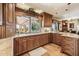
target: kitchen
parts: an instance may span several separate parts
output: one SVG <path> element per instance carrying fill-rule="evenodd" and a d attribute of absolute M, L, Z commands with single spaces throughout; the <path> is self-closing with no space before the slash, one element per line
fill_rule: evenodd
<path fill-rule="evenodd" d="M 0 55 L 5 56 L 7 55 L 12 56 L 79 56 L 79 51 L 78 47 L 79 41 L 79 24 L 78 7 L 79 9 L 78 5 L 79 5 L 78 3 L 15 3 L 17 4 L 13 3 L 0 3 L 0 19 L 1 17 L 0 22 Z"/>

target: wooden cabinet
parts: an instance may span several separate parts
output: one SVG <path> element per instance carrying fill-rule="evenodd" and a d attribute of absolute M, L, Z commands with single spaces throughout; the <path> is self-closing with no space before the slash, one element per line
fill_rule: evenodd
<path fill-rule="evenodd" d="M 5 37 L 5 26 L 0 26 L 0 39 Z"/>
<path fill-rule="evenodd" d="M 13 53 L 15 56 L 19 55 L 19 38 L 14 38 L 13 43 Z"/>
<path fill-rule="evenodd" d="M 62 38 L 62 36 L 60 34 L 54 33 L 53 32 L 52 37 L 51 43 L 52 42 L 56 44 L 61 46 Z"/>
<path fill-rule="evenodd" d="M 48 34 L 44 34 L 44 41 L 43 39 L 44 44 L 50 43 L 49 42 L 49 35 Z"/>
<path fill-rule="evenodd" d="M 65 36 L 63 36 L 57 33 L 48 33 L 46 34 L 42 34 L 30 36 L 20 37 L 15 38 L 14 41 L 14 46 L 13 44 L 14 47 L 13 52 L 14 50 L 14 55 L 19 55 L 34 49 L 43 45 L 47 44 L 51 42 L 61 46 L 61 48 L 62 50 L 60 51 L 73 56 L 78 56 L 79 54 L 79 39 Z"/>
<path fill-rule="evenodd" d="M 78 48 L 79 40 L 76 38 L 75 38 L 59 35 L 61 34 L 53 33 L 52 36 L 52 40 L 51 41 L 56 44 L 61 46 L 62 50 L 60 51 L 63 52 L 69 55 L 75 56 L 79 55 L 79 49 L 78 51 L 79 46 Z"/>
<path fill-rule="evenodd" d="M 0 39 L 3 38 L 9 37 L 15 35 L 15 3 L 2 3 L 2 9 L 3 9 L 1 13 L 2 13 L 1 17 L 3 18 L 1 18 L 2 20 L 3 21 L 1 26 L 0 27 Z"/>
<path fill-rule="evenodd" d="M 40 46 L 40 41 L 39 43 L 40 39 L 40 35 L 35 36 L 37 37 L 33 36 L 35 37 L 33 37 L 34 41 L 33 45 L 34 43 L 34 48 L 36 48 Z"/>
<path fill-rule="evenodd" d="M 78 55 L 76 52 L 77 51 L 78 52 L 77 48 L 78 50 L 77 43 L 78 42 L 76 38 L 73 38 L 64 36 L 63 38 L 64 38 L 62 41 L 62 50 L 63 52 L 73 56 Z"/>
<path fill-rule="evenodd" d="M 51 42 L 56 43 L 54 44 L 60 45 L 62 50 L 60 51 L 62 52 L 72 56 L 78 56 L 79 54 L 79 45 L 78 47 L 79 43 L 79 39 L 77 38 L 65 36 L 63 36 L 57 33 L 52 33 L 51 38 L 52 36 Z"/>
<path fill-rule="evenodd" d="M 37 13 L 32 10 L 30 10 L 31 9 L 33 8 L 30 8 L 29 10 L 25 10 L 21 8 L 16 5 L 16 10 L 15 8 L 16 12 L 16 16 L 30 16 L 37 17 L 37 18 L 41 15 Z"/>
<path fill-rule="evenodd" d="M 36 39 L 35 39 L 31 36 L 29 37 L 27 38 L 29 38 L 28 41 L 28 50 L 31 50 L 35 48 L 35 43 L 34 43 Z"/>
<path fill-rule="evenodd" d="M 40 45 L 44 45 L 48 43 L 49 43 L 49 34 L 41 34 L 40 37 L 40 42 L 39 40 L 40 44 Z"/>
<path fill-rule="evenodd" d="M 27 52 L 31 50 L 46 44 L 49 43 L 49 35 L 47 34 L 41 34 L 39 35 L 30 36 L 24 37 L 18 37 L 14 39 L 14 49 L 13 49 L 14 51 L 14 55 L 19 55 L 25 52 Z"/>
<path fill-rule="evenodd" d="M 52 15 L 49 14 L 45 12 L 42 13 L 44 23 L 44 27 L 51 27 L 52 23 Z"/>
<path fill-rule="evenodd" d="M 21 37 L 19 38 L 13 39 L 17 41 L 14 41 L 14 51 L 15 49 L 14 54 L 17 55 L 22 54 L 23 53 L 27 51 L 28 51 L 28 38 L 23 37 Z"/>
<path fill-rule="evenodd" d="M 0 3 L 0 39 L 5 38 L 5 30 L 4 19 L 4 15 L 3 17 L 4 10 L 3 12 L 4 8 L 3 10 L 3 5 L 4 4 Z"/>
<path fill-rule="evenodd" d="M 13 3 L 5 3 L 7 4 L 3 4 L 4 14 L 3 12 L 4 18 L 5 23 L 4 21 L 5 28 L 5 33 L 6 31 L 5 36 L 8 37 L 15 35 L 15 4 Z"/>
<path fill-rule="evenodd" d="M 3 15 L 2 17 L 3 13 L 3 6 L 1 2 L 0 4 L 0 25 L 3 25 Z"/>
<path fill-rule="evenodd" d="M 28 46 L 27 43 L 29 41 L 25 38 L 22 39 L 22 37 L 19 41 L 19 54 L 23 53 L 27 51 L 28 51 Z"/>
<path fill-rule="evenodd" d="M 6 25 L 14 25 L 15 23 L 15 4 L 13 3 L 6 3 L 8 4 L 4 4 L 4 14 L 6 21 Z"/>

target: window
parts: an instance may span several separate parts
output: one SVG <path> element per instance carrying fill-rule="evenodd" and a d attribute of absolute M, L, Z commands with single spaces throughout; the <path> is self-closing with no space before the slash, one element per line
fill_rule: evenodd
<path fill-rule="evenodd" d="M 41 30 L 42 25 L 41 27 L 42 23 L 39 19 L 38 19 L 34 17 L 26 16 L 17 16 L 16 19 L 17 19 L 16 26 L 16 33 L 22 34 L 25 33 L 31 33 L 32 31 L 32 33 L 36 32 L 40 32 Z"/>

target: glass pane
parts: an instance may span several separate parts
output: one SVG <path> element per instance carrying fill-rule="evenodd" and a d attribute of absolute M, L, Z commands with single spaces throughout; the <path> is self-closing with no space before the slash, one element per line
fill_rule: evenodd
<path fill-rule="evenodd" d="M 16 30 L 17 33 L 28 33 L 30 30 L 29 24 L 30 20 L 28 16 L 17 16 L 17 19 Z"/>
<path fill-rule="evenodd" d="M 42 22 L 38 19 L 34 17 L 31 17 L 31 32 L 40 32 L 41 30 L 41 26 Z"/>

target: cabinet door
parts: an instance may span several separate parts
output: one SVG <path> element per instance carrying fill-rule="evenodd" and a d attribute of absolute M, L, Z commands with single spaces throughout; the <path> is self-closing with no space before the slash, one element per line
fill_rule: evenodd
<path fill-rule="evenodd" d="M 2 17 L 3 13 L 3 6 L 1 2 L 0 4 L 0 25 L 3 25 L 3 15 Z"/>
<path fill-rule="evenodd" d="M 64 37 L 64 39 L 62 41 L 62 50 L 63 52 L 73 56 L 76 55 L 76 48 L 77 50 L 76 45 L 76 40 L 78 39 L 68 37 Z"/>
<path fill-rule="evenodd" d="M 53 37 L 52 33 L 48 33 L 48 43 L 51 43 L 53 39 Z"/>
<path fill-rule="evenodd" d="M 40 46 L 43 45 L 44 45 L 44 44 L 45 40 L 44 42 L 45 38 L 44 35 L 40 35 Z"/>
<path fill-rule="evenodd" d="M 30 50 L 34 49 L 34 41 L 33 37 L 29 37 L 28 42 L 28 50 Z"/>
<path fill-rule="evenodd" d="M 34 48 L 36 48 L 40 46 L 40 41 L 39 43 L 40 36 L 38 35 L 33 37 L 34 41 Z"/>
<path fill-rule="evenodd" d="M 20 38 L 19 41 L 19 54 L 23 53 L 28 51 L 28 47 L 27 43 L 28 41 L 27 40 L 29 39 L 25 38 Z"/>
<path fill-rule="evenodd" d="M 52 23 L 52 15 L 49 14 L 45 12 L 42 13 L 44 22 L 44 27 L 51 27 Z"/>
<path fill-rule="evenodd" d="M 54 33 L 53 32 L 53 37 L 51 38 L 53 38 L 52 42 L 58 45 L 61 45 L 62 38 L 60 34 Z"/>
<path fill-rule="evenodd" d="M 56 39 L 57 35 L 56 33 L 51 34 L 53 35 L 52 38 L 53 38 L 52 42 L 56 44 L 57 38 Z"/>
<path fill-rule="evenodd" d="M 5 26 L 0 26 L 0 39 L 3 38 L 5 38 Z"/>
<path fill-rule="evenodd" d="M 48 34 L 44 34 L 44 44 L 47 44 L 49 41 Z"/>
<path fill-rule="evenodd" d="M 51 27 L 52 25 L 52 16 L 48 15 L 46 17 L 47 19 L 45 27 L 46 26 L 47 27 Z"/>
<path fill-rule="evenodd" d="M 61 46 L 62 44 L 63 37 L 59 34 L 58 34 L 57 38 L 56 42 L 57 40 L 57 44 Z"/>
<path fill-rule="evenodd" d="M 39 41 L 41 46 L 42 45 L 43 45 L 48 43 L 49 41 L 48 42 L 49 38 L 48 40 L 48 34 L 43 34 L 41 35 L 40 36 L 40 41 Z"/>
<path fill-rule="evenodd" d="M 15 23 L 15 4 L 13 3 L 6 3 L 8 4 L 4 4 L 5 11 L 6 23 L 7 25 L 11 25 Z"/>
<path fill-rule="evenodd" d="M 22 38 L 15 38 L 14 41 L 14 55 L 19 55 L 23 53 L 28 51 L 28 44 L 27 46 L 28 39 L 24 37 L 20 37 Z"/>
<path fill-rule="evenodd" d="M 14 56 L 19 55 L 19 38 L 15 38 L 13 41 L 13 55 L 16 55 Z"/>
<path fill-rule="evenodd" d="M 15 24 L 16 26 L 15 21 L 15 3 L 5 3 L 4 5 L 3 3 L 3 8 L 4 14 L 3 12 L 5 22 L 6 28 L 5 32 L 6 30 L 6 37 L 9 37 L 15 35 Z"/>
<path fill-rule="evenodd" d="M 40 46 L 43 45 L 43 39 L 41 35 L 40 34 L 39 43 Z"/>

